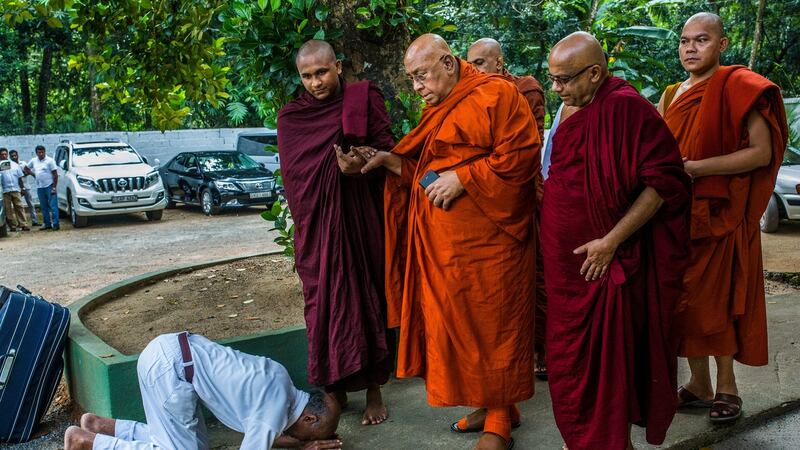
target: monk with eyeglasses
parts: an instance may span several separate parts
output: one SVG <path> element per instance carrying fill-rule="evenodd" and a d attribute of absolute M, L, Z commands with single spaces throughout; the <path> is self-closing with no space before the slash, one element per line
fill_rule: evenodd
<path fill-rule="evenodd" d="M 512 418 L 519 420 L 514 404 L 533 396 L 533 340 L 536 240 L 533 232 L 537 199 L 535 177 L 539 171 L 541 142 L 530 106 L 515 86 L 499 75 L 484 74 L 454 55 L 440 35 L 425 34 L 413 42 L 405 54 L 404 65 L 416 91 L 426 102 L 421 121 L 390 153 L 361 147 L 367 162 L 362 172 L 382 166 L 386 169 L 385 201 L 387 252 L 387 292 L 389 326 L 400 326 L 397 373 L 399 377 L 419 376 L 425 378 L 429 404 L 433 406 L 467 406 L 487 409 L 483 432 L 474 449 L 489 450 L 512 448 Z"/>
<path fill-rule="evenodd" d="M 541 237 L 546 291 L 548 296 L 547 332 L 549 384 L 555 419 L 569 450 L 620 450 L 633 448 L 630 438 L 631 423 L 646 427 L 648 443 L 661 444 L 676 410 L 676 349 L 669 336 L 674 303 L 681 293 L 682 277 L 687 264 L 690 208 L 690 179 L 685 173 L 677 143 L 655 108 L 626 81 L 610 76 L 602 46 L 592 35 L 581 32 L 569 35 L 553 47 L 548 60 L 552 88 L 565 104 L 554 136 L 549 173 L 545 183 L 541 217 Z"/>

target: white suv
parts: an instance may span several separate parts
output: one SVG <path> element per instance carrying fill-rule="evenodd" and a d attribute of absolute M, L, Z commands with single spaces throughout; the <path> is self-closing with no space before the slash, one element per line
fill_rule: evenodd
<path fill-rule="evenodd" d="M 67 212 L 74 227 L 85 227 L 90 216 L 111 215 L 144 212 L 149 220 L 160 220 L 167 203 L 163 185 L 156 168 L 151 167 L 146 160 L 127 144 L 116 141 L 88 142 L 73 143 L 69 141 L 63 141 L 56 149 L 55 158 L 59 179 L 57 185 L 57 190 L 59 209 Z"/>

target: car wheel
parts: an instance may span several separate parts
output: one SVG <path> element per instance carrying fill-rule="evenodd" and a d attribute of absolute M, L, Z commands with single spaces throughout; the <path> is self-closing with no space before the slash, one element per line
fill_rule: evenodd
<path fill-rule="evenodd" d="M 213 202 L 213 195 L 209 189 L 203 189 L 201 196 L 201 205 L 203 213 L 210 216 L 219 213 L 219 207 L 215 206 Z"/>
<path fill-rule="evenodd" d="M 163 213 L 163 208 L 162 210 L 150 211 L 146 211 L 146 216 L 149 221 L 159 221 L 162 219 Z"/>
<path fill-rule="evenodd" d="M 174 209 L 176 206 L 176 204 L 172 197 L 172 193 L 167 189 L 165 192 L 166 197 L 167 201 L 166 209 Z"/>
<path fill-rule="evenodd" d="M 80 228 L 88 226 L 88 217 L 78 215 L 73 205 L 73 201 L 71 195 L 68 195 L 68 211 L 71 223 L 74 228 Z"/>
<path fill-rule="evenodd" d="M 776 196 L 772 195 L 766 208 L 760 220 L 760 228 L 763 233 L 772 233 L 778 230 L 780 219 L 780 212 L 778 206 L 778 200 Z"/>
<path fill-rule="evenodd" d="M 0 227 L 0 237 L 6 237 L 8 234 L 8 227 L 6 223 L 3 223 Z"/>

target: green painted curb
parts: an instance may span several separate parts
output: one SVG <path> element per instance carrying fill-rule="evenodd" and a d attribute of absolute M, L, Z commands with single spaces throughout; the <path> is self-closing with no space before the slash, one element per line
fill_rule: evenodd
<path fill-rule="evenodd" d="M 188 270 L 195 270 L 254 257 L 283 254 L 279 252 L 269 252 L 187 265 L 151 272 L 113 284 L 86 296 L 70 305 L 71 323 L 65 354 L 66 365 L 65 374 L 71 396 L 83 410 L 107 417 L 144 420 L 144 413 L 138 383 L 136 367 L 139 355 L 124 355 L 106 343 L 93 333 L 82 323 L 81 316 L 96 307 L 135 290 L 152 281 L 157 281 Z M 305 327 L 296 326 L 220 340 L 219 343 L 247 353 L 269 357 L 285 365 L 298 388 L 307 388 L 307 340 Z"/>

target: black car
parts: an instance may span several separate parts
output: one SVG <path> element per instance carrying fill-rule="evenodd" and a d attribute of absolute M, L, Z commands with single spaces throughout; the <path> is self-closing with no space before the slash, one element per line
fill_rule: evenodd
<path fill-rule="evenodd" d="M 273 173 L 243 153 L 236 151 L 197 151 L 180 153 L 159 169 L 167 193 L 168 207 L 173 207 L 177 202 L 201 206 L 204 213 L 208 215 L 217 213 L 221 208 L 242 207 L 257 205 L 264 205 L 269 208 L 279 198 Z"/>

